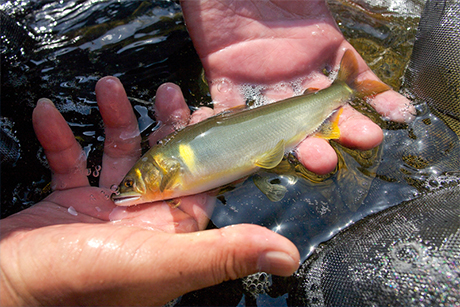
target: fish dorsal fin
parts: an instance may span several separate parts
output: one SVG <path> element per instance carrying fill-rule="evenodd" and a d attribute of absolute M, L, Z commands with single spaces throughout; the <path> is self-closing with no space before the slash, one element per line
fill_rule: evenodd
<path fill-rule="evenodd" d="M 285 141 L 281 139 L 274 148 L 266 152 L 256 160 L 255 165 L 262 168 L 267 169 L 271 169 L 277 166 L 281 161 L 284 156 L 285 146 Z"/>
<path fill-rule="evenodd" d="M 320 126 L 318 131 L 313 134 L 313 136 L 325 139 L 339 139 L 340 137 L 340 130 L 338 126 L 339 120 L 339 118 L 343 111 L 343 108 L 340 108 L 327 120 Z"/>

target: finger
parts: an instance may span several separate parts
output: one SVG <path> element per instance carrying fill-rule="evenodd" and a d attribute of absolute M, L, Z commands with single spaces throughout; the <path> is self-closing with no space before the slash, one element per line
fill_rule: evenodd
<path fill-rule="evenodd" d="M 309 170 L 317 174 L 323 175 L 333 171 L 337 164 L 338 159 L 336 153 L 326 140 L 320 138 L 314 137 L 308 137 L 297 146 L 296 151 L 296 155 L 299 161 Z"/>
<path fill-rule="evenodd" d="M 367 117 L 358 112 L 349 106 L 345 106 L 342 114 L 339 119 L 340 137 L 338 142 L 344 146 L 352 149 L 365 150 L 371 149 L 379 145 L 383 140 L 383 132 L 380 127 Z M 300 143 L 296 149 L 296 153 L 299 160 L 308 170 L 318 174 L 326 174 L 334 170 L 338 161 L 335 151 L 326 140 L 315 137 L 310 137 Z"/>
<path fill-rule="evenodd" d="M 117 207 L 111 212 L 109 217 L 111 221 L 118 221 L 123 224 L 151 229 L 159 230 L 169 233 L 186 233 L 206 229 L 215 204 L 215 198 L 204 193 L 175 199 L 174 202 L 162 201 L 144 204 L 141 206 L 121 207 Z"/>
<path fill-rule="evenodd" d="M 164 83 L 158 89 L 156 95 L 155 104 L 156 118 L 161 124 L 160 128 L 153 133 L 149 138 L 149 141 L 152 146 L 159 140 L 165 137 L 176 130 L 186 126 L 190 117 L 190 111 L 186 103 L 181 90 L 178 86 L 172 83 Z"/>
<path fill-rule="evenodd" d="M 86 174 L 86 155 L 76 140 L 71 130 L 62 116 L 51 101 L 47 99 L 40 99 L 36 107 L 33 112 L 33 124 L 36 135 L 43 148 L 52 172 L 52 190 L 58 190 L 69 189 L 71 188 L 85 186 L 89 184 Z"/>
<path fill-rule="evenodd" d="M 189 125 L 197 123 L 214 115 L 215 113 L 216 112 L 212 109 L 207 107 L 201 107 L 201 108 L 195 111 L 191 116 L 190 120 Z"/>
<path fill-rule="evenodd" d="M 412 122 L 415 117 L 416 111 L 414 105 L 406 98 L 400 94 L 392 90 L 381 93 L 368 101 L 371 106 L 380 114 L 386 118 L 395 122 L 408 123 Z"/>
<path fill-rule="evenodd" d="M 339 142 L 346 147 L 353 149 L 364 150 L 369 150 L 379 145 L 383 140 L 383 132 L 381 128 L 369 118 L 355 110 L 350 106 L 345 106 L 339 121 L 339 127 L 341 132 Z"/>
<path fill-rule="evenodd" d="M 102 169 L 99 181 L 99 186 L 108 188 L 114 184 L 118 184 L 140 156 L 141 152 L 140 143 L 141 139 L 137 121 L 131 105 L 127 98 L 125 91 L 120 81 L 114 77 L 104 77 L 96 84 L 96 93 L 99 110 L 103 119 L 105 128 L 105 134 L 104 151 L 102 165 Z"/>

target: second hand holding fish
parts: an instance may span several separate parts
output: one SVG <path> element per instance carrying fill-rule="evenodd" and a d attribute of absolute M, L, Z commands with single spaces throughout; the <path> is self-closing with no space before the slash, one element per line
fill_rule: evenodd
<path fill-rule="evenodd" d="M 320 128 L 328 123 L 327 119 L 355 95 L 367 97 L 389 90 L 388 86 L 378 81 L 372 80 L 356 81 L 358 65 L 353 52 L 348 49 L 343 56 L 337 78 L 330 87 L 314 93 L 307 93 L 257 108 L 240 111 L 230 111 L 224 112 L 178 131 L 150 149 L 134 166 L 123 180 L 112 198 L 117 205 L 128 206 L 190 195 L 212 190 L 254 173 L 260 168 L 271 169 L 278 165 L 285 153 L 290 151 L 309 135 L 316 133 L 322 138 L 329 139 L 339 138 L 338 118 L 331 122 L 332 126 L 328 130 Z"/>

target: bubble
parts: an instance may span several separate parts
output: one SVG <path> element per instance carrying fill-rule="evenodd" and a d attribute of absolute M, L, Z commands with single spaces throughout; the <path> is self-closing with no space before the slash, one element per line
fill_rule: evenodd
<path fill-rule="evenodd" d="M 273 101 L 269 101 L 262 93 L 268 88 L 264 85 L 246 84 L 241 84 L 243 85 L 239 86 L 239 91 L 245 99 L 247 101 L 254 107 L 257 107 L 271 102 Z"/>
<path fill-rule="evenodd" d="M 110 186 L 110 188 L 111 192 L 116 193 L 114 194 L 119 195 L 118 186 L 117 184 L 114 184 Z"/>
<path fill-rule="evenodd" d="M 428 177 L 424 183 L 423 187 L 428 190 L 431 191 L 439 190 L 439 189 L 447 187 L 447 186 L 456 185 L 460 184 L 460 178 L 459 173 L 455 172 L 450 172 L 452 173 L 447 173 L 440 175 L 434 175 L 434 174 Z"/>
<path fill-rule="evenodd" d="M 280 82 L 273 87 L 274 91 L 283 93 L 288 92 L 290 91 L 291 87 L 289 83 L 285 82 Z"/>

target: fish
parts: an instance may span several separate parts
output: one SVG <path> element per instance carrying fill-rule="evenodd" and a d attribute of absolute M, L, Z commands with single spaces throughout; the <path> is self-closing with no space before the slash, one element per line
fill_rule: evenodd
<path fill-rule="evenodd" d="M 316 91 L 306 90 L 304 94 L 250 109 L 225 111 L 200 122 L 177 131 L 148 150 L 135 164 L 122 181 L 112 196 L 114 203 L 119 206 L 130 206 L 150 202 L 173 199 L 217 189 L 247 177 L 261 169 L 272 169 L 281 162 L 285 154 L 292 150 L 309 135 L 315 134 L 326 139 L 337 139 L 340 135 L 338 121 L 341 108 L 355 96 L 368 97 L 390 89 L 389 85 L 373 80 L 356 81 L 358 62 L 352 50 L 346 50 L 342 58 L 336 78 L 329 87 Z"/>

